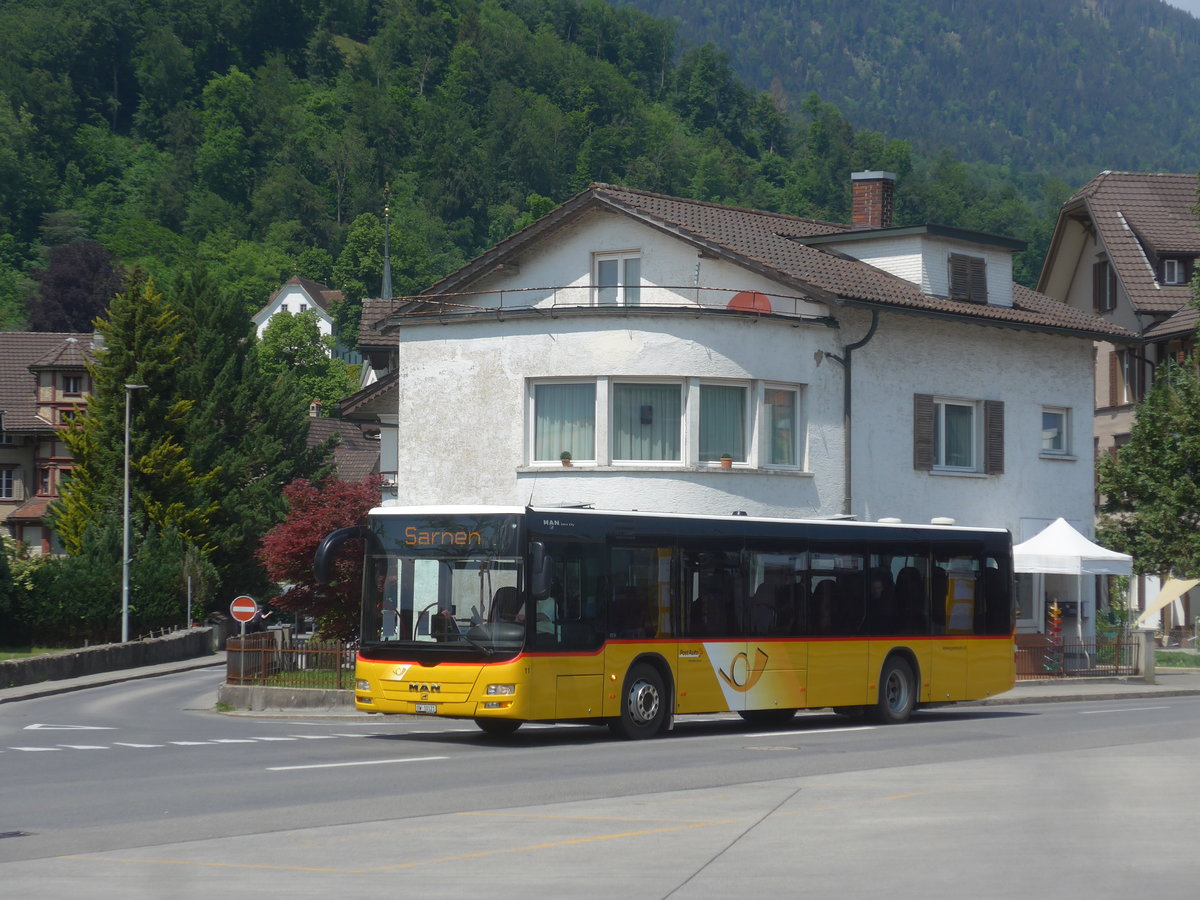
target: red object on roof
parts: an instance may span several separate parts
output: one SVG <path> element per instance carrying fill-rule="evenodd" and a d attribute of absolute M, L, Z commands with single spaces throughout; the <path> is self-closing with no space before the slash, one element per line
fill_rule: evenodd
<path fill-rule="evenodd" d="M 756 291 L 742 291 L 734 296 L 727 305 L 727 309 L 769 313 L 773 311 L 770 299 L 763 293 Z"/>

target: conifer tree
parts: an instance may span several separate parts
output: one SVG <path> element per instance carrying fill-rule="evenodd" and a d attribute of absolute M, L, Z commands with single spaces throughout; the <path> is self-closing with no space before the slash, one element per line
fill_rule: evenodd
<path fill-rule="evenodd" d="M 188 423 L 186 443 L 194 468 L 214 474 L 205 487 L 210 499 L 208 537 L 211 561 L 220 576 L 219 594 L 261 591 L 267 579 L 254 554 L 259 540 L 285 513 L 282 487 L 295 479 L 321 474 L 330 448 L 307 449 L 308 399 L 290 377 L 271 376 L 260 367 L 253 326 L 235 295 L 218 289 L 204 271 L 197 271 L 183 278 L 176 299 L 189 335 L 180 376 L 181 390 L 194 401 Z"/>

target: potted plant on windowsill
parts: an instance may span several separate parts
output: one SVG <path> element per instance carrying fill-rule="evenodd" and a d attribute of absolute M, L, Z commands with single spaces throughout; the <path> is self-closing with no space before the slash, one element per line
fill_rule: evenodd
<path fill-rule="evenodd" d="M 732 467 L 733 459 L 732 455 L 728 453 L 723 453 L 720 458 L 720 464 L 722 468 L 729 469 Z"/>
<path fill-rule="evenodd" d="M 572 464 L 572 455 L 570 451 L 564 450 L 560 455 L 561 464 L 565 467 L 570 467 Z"/>

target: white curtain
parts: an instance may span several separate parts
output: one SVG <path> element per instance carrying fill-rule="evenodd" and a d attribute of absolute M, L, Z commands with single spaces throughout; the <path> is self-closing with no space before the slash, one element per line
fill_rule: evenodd
<path fill-rule="evenodd" d="M 935 444 L 943 457 L 939 464 L 949 467 L 964 468 L 972 468 L 975 464 L 973 448 L 974 438 L 974 408 L 966 405 L 946 403 L 942 405 L 942 415 L 935 418 L 942 434 L 935 434 Z"/>
<path fill-rule="evenodd" d="M 680 460 L 681 388 L 677 385 L 635 384 L 615 384 L 613 388 L 613 458 L 619 460 Z"/>
<path fill-rule="evenodd" d="M 576 460 L 595 460 L 595 384 L 545 384 L 535 386 L 535 460 L 558 460 L 563 451 L 569 451 Z"/>
<path fill-rule="evenodd" d="M 745 427 L 746 391 L 743 387 L 707 385 L 700 385 L 700 446 L 699 459 L 703 461 L 716 460 L 728 452 L 736 461 L 745 461 Z"/>

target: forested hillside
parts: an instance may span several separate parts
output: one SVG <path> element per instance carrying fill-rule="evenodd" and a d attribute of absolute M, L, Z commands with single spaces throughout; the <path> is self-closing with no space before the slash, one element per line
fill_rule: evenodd
<path fill-rule="evenodd" d="M 1005 0 L 996 3 L 959 0 L 668 0 L 620 0 L 641 9 L 676 20 L 693 44 L 711 40 L 730 54 L 735 69 L 748 83 L 794 105 L 813 91 L 840 108 L 854 126 L 909 137 L 919 152 L 946 150 L 964 160 L 977 160 L 1060 175 L 1076 184 L 1103 169 L 1188 171 L 1200 168 L 1200 20 L 1157 0 Z"/>
<path fill-rule="evenodd" d="M 932 221 L 1016 235 L 1034 244 L 1018 266 L 1018 278 L 1032 281 L 1055 206 L 1068 190 L 1062 183 L 988 181 L 947 153 L 917 160 L 902 135 L 852 129 L 837 107 L 813 95 L 795 99 L 789 109 L 739 83 L 728 58 L 710 46 L 681 50 L 673 24 L 631 9 L 593 0 L 11 0 L 0 7 L 0 328 L 85 329 L 107 296 L 94 288 L 139 265 L 164 284 L 198 267 L 254 310 L 292 273 L 335 284 L 350 296 L 338 318 L 352 334 L 358 298 L 379 292 L 384 194 L 390 188 L 395 291 L 416 291 L 594 180 L 835 220 L 848 218 L 849 172 L 865 167 L 898 172 L 898 221 Z M 829 90 L 838 80 L 832 62 L 820 87 Z M 911 132 L 936 142 L 936 130 L 922 125 Z"/>

